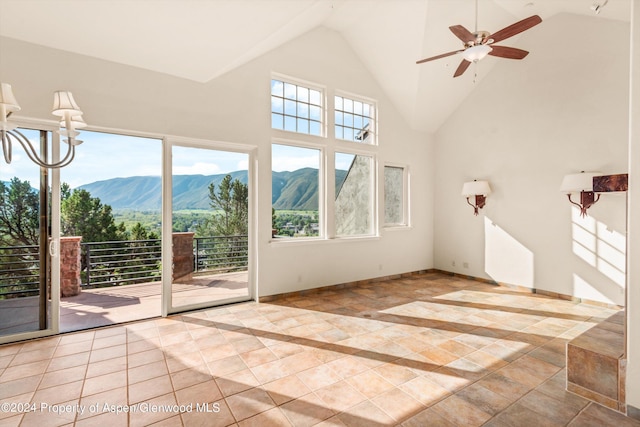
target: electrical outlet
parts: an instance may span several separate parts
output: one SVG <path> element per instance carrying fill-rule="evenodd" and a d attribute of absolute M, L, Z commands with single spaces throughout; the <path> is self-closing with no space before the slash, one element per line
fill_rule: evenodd
<path fill-rule="evenodd" d="M 456 263 L 454 259 L 451 263 L 451 264 L 454 268 L 456 265 Z"/>
<path fill-rule="evenodd" d="M 463 265 L 464 268 L 469 268 L 469 264 L 468 262 L 464 262 Z"/>

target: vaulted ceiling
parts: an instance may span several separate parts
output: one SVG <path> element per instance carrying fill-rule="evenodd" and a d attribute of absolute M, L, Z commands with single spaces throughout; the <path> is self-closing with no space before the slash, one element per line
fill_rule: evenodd
<path fill-rule="evenodd" d="M 451 78 L 461 58 L 456 55 L 420 65 L 415 64 L 416 60 L 461 48 L 461 42 L 449 31 L 448 26 L 460 24 L 472 31 L 476 28 L 476 1 L 478 29 L 492 33 L 530 15 L 539 14 L 543 20 L 541 24 L 500 44 L 530 50 L 538 33 L 544 31 L 544 21 L 562 13 L 587 15 L 597 19 L 630 20 L 630 0 L 293 0 L 0 0 L 0 35 L 25 41 L 146 69 L 200 82 L 207 82 L 318 26 L 325 26 L 340 33 L 367 67 L 413 129 L 434 132 L 487 73 L 505 59 L 487 57 L 459 78 Z M 603 5 L 598 15 L 593 10 L 596 5 Z"/>

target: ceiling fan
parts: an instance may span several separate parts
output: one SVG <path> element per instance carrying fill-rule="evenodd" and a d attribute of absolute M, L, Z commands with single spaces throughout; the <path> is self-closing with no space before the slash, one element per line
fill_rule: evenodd
<path fill-rule="evenodd" d="M 529 29 L 543 21 L 538 15 L 533 15 L 504 28 L 493 34 L 486 31 L 479 31 L 471 32 L 461 25 L 450 26 L 449 28 L 453 33 L 457 37 L 464 43 L 464 49 L 454 51 L 423 59 L 416 62 L 418 64 L 446 57 L 459 53 L 464 57 L 453 76 L 454 78 L 463 74 L 472 62 L 477 62 L 487 55 L 511 59 L 523 59 L 529 52 L 524 50 L 511 47 L 501 46 L 496 46 L 495 44 Z M 477 4 L 476 6 L 476 29 L 477 27 Z"/>

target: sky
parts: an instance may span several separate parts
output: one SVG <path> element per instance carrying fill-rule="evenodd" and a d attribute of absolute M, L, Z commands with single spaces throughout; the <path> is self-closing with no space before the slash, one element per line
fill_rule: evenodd
<path fill-rule="evenodd" d="M 119 177 L 142 176 L 160 176 L 162 164 L 162 140 L 86 131 L 82 131 L 78 138 L 85 142 L 76 147 L 76 156 L 71 164 L 61 169 L 61 181 L 69 184 L 71 188 L 98 181 Z M 191 174 L 212 175 L 248 169 L 248 155 L 243 153 L 174 146 L 172 151 L 174 175 L 187 175 Z M 272 144 L 272 171 L 291 171 L 306 167 L 319 168 L 321 150 Z M 28 180 L 34 188 L 39 181 L 39 169 L 26 155 L 19 144 L 13 144 L 13 160 L 10 165 L 0 160 L 0 180 L 8 181 L 16 175 L 22 180 Z M 336 154 L 336 169 L 348 169 L 353 155 Z M 26 130 L 22 133 L 39 147 L 38 131 Z M 66 153 L 67 145 L 62 143 L 61 156 Z"/>

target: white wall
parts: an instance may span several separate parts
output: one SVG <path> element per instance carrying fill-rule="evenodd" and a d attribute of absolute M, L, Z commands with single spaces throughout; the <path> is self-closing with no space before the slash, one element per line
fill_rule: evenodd
<path fill-rule="evenodd" d="M 84 111 L 86 121 L 95 126 L 252 145 L 257 147 L 258 201 L 257 276 L 260 296 L 268 295 L 430 268 L 433 264 L 433 167 L 431 136 L 411 131 L 355 54 L 338 34 L 325 28 L 319 28 L 241 67 L 206 84 L 202 84 L 157 73 L 6 39 L 2 41 L 1 81 L 11 83 L 22 108 L 21 116 L 50 119 L 51 92 L 60 89 L 71 90 Z M 269 242 L 271 234 L 271 192 L 270 143 L 273 135 L 295 139 L 295 134 L 272 131 L 270 127 L 270 72 L 276 72 L 325 85 L 330 98 L 337 89 L 376 99 L 379 103 L 379 163 L 387 161 L 407 165 L 412 173 L 411 204 L 413 227 L 404 231 L 382 232 L 379 239 L 322 242 L 314 244 L 273 245 Z"/>
<path fill-rule="evenodd" d="M 627 299 L 627 363 L 626 396 L 627 404 L 637 409 L 632 413 L 636 417 L 640 416 L 640 380 L 640 328 L 640 263 L 636 261 L 640 255 L 640 205 L 640 163 L 637 158 L 640 154 L 640 6 L 633 2 L 632 24 L 631 69 L 631 102 L 629 152 L 630 161 L 629 204 L 628 286 Z"/>
<path fill-rule="evenodd" d="M 562 14 L 543 21 L 544 31 L 531 30 L 516 40 L 502 43 L 531 51 L 523 61 L 490 58 L 484 60 L 500 61 L 436 134 L 436 163 L 435 264 L 437 268 L 522 286 L 624 305 L 625 197 L 624 193 L 604 194 L 585 220 L 579 217 L 559 189 L 563 175 L 584 170 L 610 174 L 627 172 L 628 110 L 629 24 L 593 17 Z M 460 195 L 463 182 L 474 179 L 489 179 L 493 191 L 479 217 L 474 217 L 472 209 Z M 482 73 L 484 64 L 480 62 L 476 71 Z"/>

